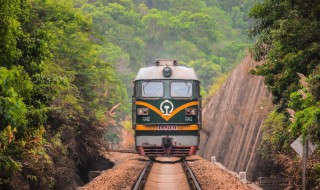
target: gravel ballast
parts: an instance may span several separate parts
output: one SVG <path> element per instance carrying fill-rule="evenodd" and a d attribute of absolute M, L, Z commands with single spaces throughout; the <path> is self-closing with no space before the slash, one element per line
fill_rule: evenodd
<path fill-rule="evenodd" d="M 111 152 L 105 156 L 115 163 L 114 167 L 110 169 L 105 171 L 86 185 L 83 187 L 77 189 L 79 190 L 121 190 L 125 189 L 130 190 L 140 173 L 147 161 L 145 157 L 138 156 L 137 154 L 123 153 Z"/>
<path fill-rule="evenodd" d="M 240 181 L 239 178 L 225 171 L 216 165 L 206 160 L 205 160 L 199 156 L 193 156 L 187 158 L 188 163 L 201 186 L 203 190 L 247 190 L 252 189 Z"/>
<path fill-rule="evenodd" d="M 112 168 L 103 172 L 89 183 L 83 187 L 78 188 L 78 190 L 130 190 L 134 184 L 135 181 L 146 163 L 148 159 L 144 157 L 138 156 L 137 154 L 123 153 L 112 152 L 106 155 L 109 159 L 115 163 L 115 166 Z M 192 169 L 200 184 L 203 190 L 213 190 L 217 189 L 222 190 L 246 190 L 253 189 L 248 186 L 240 181 L 237 177 L 227 172 L 220 168 L 216 165 L 209 162 L 198 156 L 193 156 L 187 158 L 188 163 Z"/>

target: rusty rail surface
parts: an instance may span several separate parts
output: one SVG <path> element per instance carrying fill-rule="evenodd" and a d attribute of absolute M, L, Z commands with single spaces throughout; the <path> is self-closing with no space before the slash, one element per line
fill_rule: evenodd
<path fill-rule="evenodd" d="M 170 161 L 165 160 L 161 160 L 151 161 L 151 160 L 147 163 L 142 171 L 132 189 L 134 190 L 147 189 L 157 190 L 158 189 L 182 189 L 201 190 L 201 187 L 191 169 L 186 161 L 177 160 L 175 161 L 170 160 Z"/>
<path fill-rule="evenodd" d="M 147 179 L 148 174 L 152 166 L 153 162 L 154 161 L 149 160 L 143 169 L 138 178 L 136 182 L 135 183 L 134 188 L 133 186 L 132 190 L 139 190 L 144 188 L 144 185 Z"/>
<path fill-rule="evenodd" d="M 202 189 L 200 185 L 192 171 L 186 160 L 183 160 L 182 163 L 181 163 L 186 173 L 187 178 L 188 176 L 188 181 L 191 189 L 198 190 L 202 190 Z"/>

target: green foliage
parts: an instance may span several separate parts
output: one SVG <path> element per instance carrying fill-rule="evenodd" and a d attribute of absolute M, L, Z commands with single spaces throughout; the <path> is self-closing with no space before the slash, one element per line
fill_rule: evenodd
<path fill-rule="evenodd" d="M 305 92 L 301 90 L 301 91 L 291 93 L 290 96 L 290 101 L 288 103 L 288 107 L 294 110 L 300 110 L 305 109 L 313 105 L 314 103 L 313 99 L 311 94 L 307 92 Z M 301 94 L 301 93 L 305 93 L 306 95 L 306 97 L 304 99 L 303 96 Z"/>
<path fill-rule="evenodd" d="M 317 67 L 312 73 L 309 80 L 309 86 L 308 84 L 309 90 L 311 94 L 314 98 L 315 101 L 319 102 L 320 100 L 320 68 L 318 65 Z"/>
<path fill-rule="evenodd" d="M 320 144 L 320 132 L 319 119 L 320 115 L 319 102 L 319 48 L 320 41 L 318 37 L 319 26 L 319 7 L 317 1 L 310 1 L 307 3 L 303 1 L 296 1 L 294 2 L 281 0 L 281 1 L 266 0 L 256 5 L 251 11 L 249 15 L 257 20 L 250 32 L 251 35 L 258 37 L 255 46 L 252 50 L 256 59 L 261 60 L 265 60 L 265 63 L 251 72 L 265 77 L 265 81 L 272 93 L 274 98 L 274 103 L 277 104 L 277 114 L 283 115 L 285 119 L 291 121 L 280 127 L 276 124 L 271 126 L 272 130 L 265 133 L 266 138 L 272 138 L 272 135 L 279 139 L 282 130 L 285 134 L 283 139 L 287 142 L 291 142 L 301 134 L 304 141 L 308 140 L 318 145 Z M 319 174 L 316 170 L 320 161 L 318 154 L 314 154 L 310 159 L 308 171 L 308 189 L 319 188 Z M 280 162 L 285 169 L 286 176 L 295 176 L 290 178 L 291 181 L 296 181 L 297 175 L 293 175 L 292 168 L 277 158 L 276 161 Z M 279 153 L 289 157 L 292 156 L 284 146 L 277 149 Z M 266 145 L 271 149 L 272 145 Z M 298 185 L 292 187 L 297 189 Z M 273 135 L 272 131 L 276 131 Z M 290 114 L 287 113 L 287 109 Z"/>
<path fill-rule="evenodd" d="M 288 120 L 287 120 L 285 115 L 274 111 L 269 114 L 267 119 L 264 121 L 262 129 L 264 135 L 261 143 L 261 147 L 260 147 L 266 155 L 267 156 L 274 156 L 278 151 L 282 150 L 289 151 L 290 149 L 290 141 L 292 137 L 288 133 Z"/>
<path fill-rule="evenodd" d="M 27 120 L 26 119 L 27 109 L 22 97 L 20 96 L 19 91 L 24 92 L 30 90 L 32 87 L 32 85 L 29 78 L 26 76 L 27 79 L 23 81 L 17 80 L 18 79 L 25 78 L 20 76 L 22 72 L 21 68 L 16 68 L 9 70 L 3 67 L 0 67 L 0 120 L 1 124 L 0 129 L 2 129 L 8 125 L 11 125 L 15 127 L 21 127 L 26 124 Z M 14 89 L 19 89 L 18 92 Z"/>
<path fill-rule="evenodd" d="M 83 3 L 80 8 L 86 15 L 92 17 L 93 25 L 94 30 L 103 38 L 114 45 L 121 48 L 117 55 L 121 60 L 118 64 L 121 70 L 125 67 L 134 73 L 141 67 L 151 63 L 156 59 L 161 58 L 177 58 L 183 63 L 189 66 L 194 65 L 195 61 L 200 59 L 207 63 L 218 64 L 220 68 L 218 72 L 221 73 L 228 72 L 236 62 L 244 56 L 244 48 L 248 46 L 247 39 L 244 32 L 247 28 L 244 12 L 247 12 L 250 7 L 250 3 L 246 0 L 243 5 L 239 2 L 229 2 L 229 6 L 234 6 L 234 13 L 230 14 L 220 9 L 218 1 L 204 1 L 200 0 L 183 2 L 174 0 L 151 1 L 135 0 L 133 7 L 129 0 L 125 2 L 107 1 L 99 1 L 99 3 Z M 219 75 L 201 74 L 200 80 L 204 81 L 212 81 Z M 202 62 L 197 61 L 197 68 L 202 68 Z M 123 60 L 123 56 L 128 57 L 128 59 Z M 213 68 L 215 74 L 217 67 Z M 120 77 L 126 80 L 128 77 Z M 111 44 L 103 45 L 107 47 Z M 211 58 L 214 53 L 215 58 Z M 204 85 L 209 86 L 209 82 Z M 235 24 L 232 23 L 232 17 Z"/>
<path fill-rule="evenodd" d="M 257 74 L 261 75 L 266 77 L 266 83 L 270 88 L 274 96 L 274 102 L 277 103 L 281 102 L 283 106 L 288 100 L 290 93 L 297 90 L 296 86 L 298 81 L 296 75 L 296 71 L 308 76 L 319 62 L 319 45 L 318 32 L 319 21 L 317 16 L 319 11 L 319 8 L 316 1 L 310 1 L 310 3 L 306 4 L 302 1 L 296 2 L 294 6 L 288 1 L 274 1 L 268 0 L 255 6 L 251 11 L 250 16 L 258 20 L 251 31 L 251 35 L 260 35 L 254 49 L 254 52 L 257 59 L 266 59 L 266 63 L 257 69 Z"/>
<path fill-rule="evenodd" d="M 232 11 L 231 16 L 233 22 L 233 26 L 237 28 L 241 27 L 246 28 L 247 28 L 247 23 L 243 20 L 244 16 L 243 17 L 244 13 L 242 12 L 241 12 L 240 8 L 236 6 L 237 7 L 232 7 Z"/>
<path fill-rule="evenodd" d="M 320 143 L 319 138 L 320 140 L 320 130 L 319 132 L 320 123 L 319 125 L 320 119 L 320 108 L 315 106 L 314 106 L 306 108 L 300 111 L 295 114 L 295 121 L 291 126 L 291 127 L 293 134 L 297 134 L 302 133 L 304 137 L 308 136 L 309 139 L 312 139 L 313 142 Z"/>
<path fill-rule="evenodd" d="M 203 59 L 198 59 L 200 60 L 192 61 L 189 63 L 189 67 L 190 66 L 197 70 L 197 73 L 198 77 L 203 78 L 211 78 L 211 80 L 212 81 L 202 81 L 204 87 L 206 87 L 210 85 L 214 82 L 212 79 L 216 78 L 221 72 L 221 67 L 217 64 L 211 61 L 207 61 Z"/>
<path fill-rule="evenodd" d="M 76 174 L 76 165 L 85 165 L 91 160 L 97 157 L 102 144 L 98 139 L 102 139 L 102 132 L 98 127 L 94 127 L 96 120 L 93 116 L 95 111 L 87 111 L 93 108 L 104 109 L 108 107 L 103 99 L 101 85 L 114 81 L 114 73 L 111 66 L 102 57 L 102 52 L 108 51 L 96 45 L 89 37 L 91 22 L 77 10 L 73 8 L 73 4 L 68 1 L 13 1 L 11 5 L 6 2 L 0 5 L 1 18 L 5 18 L 4 24 L 0 26 L 0 30 L 3 34 L 0 39 L 6 46 L 0 46 L 1 57 L 0 78 L 0 163 L 1 171 L 7 171 L 0 174 L 0 188 L 15 189 L 17 183 L 22 181 L 30 185 L 30 189 L 43 189 L 56 188 L 60 185 L 66 187 L 71 184 Z M 121 98 L 114 94 L 114 90 L 110 88 L 110 97 Z M 66 151 L 63 155 L 55 153 L 60 148 Z M 60 136 L 55 136 L 56 131 L 65 134 Z M 8 24 L 7 17 L 15 25 Z M 61 141 L 63 145 L 56 144 L 57 141 Z M 78 154 L 82 154 L 82 158 L 78 159 Z M 63 158 L 64 162 L 60 162 L 58 158 Z M 65 171 L 63 175 L 56 171 Z M 64 178 L 60 178 L 60 176 L 68 175 Z M 80 82 L 88 83 L 87 86 Z M 61 170 L 55 171 L 55 167 Z M 68 138 L 65 138 L 67 132 Z"/>
<path fill-rule="evenodd" d="M 1 28 L 0 33 L 0 47 L 1 51 L 0 56 L 0 65 L 4 65 L 9 66 L 15 61 L 20 58 L 22 53 L 17 47 L 17 38 L 18 36 L 22 36 L 23 34 L 21 30 L 21 24 L 18 19 L 23 13 L 23 6 L 22 6 L 24 1 L 21 1 L 21 3 L 17 0 L 13 1 L 7 0 L 2 0 L 0 6 L 0 24 Z"/>

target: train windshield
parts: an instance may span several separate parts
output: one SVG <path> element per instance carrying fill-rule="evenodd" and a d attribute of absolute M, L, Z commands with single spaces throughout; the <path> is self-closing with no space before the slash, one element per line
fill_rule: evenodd
<path fill-rule="evenodd" d="M 192 83 L 190 82 L 182 81 L 180 82 L 171 82 L 171 97 L 191 97 L 192 95 Z"/>
<path fill-rule="evenodd" d="M 164 86 L 162 82 L 153 82 L 147 81 L 149 82 L 143 82 L 142 85 L 142 96 L 145 97 L 163 97 L 164 95 Z"/>

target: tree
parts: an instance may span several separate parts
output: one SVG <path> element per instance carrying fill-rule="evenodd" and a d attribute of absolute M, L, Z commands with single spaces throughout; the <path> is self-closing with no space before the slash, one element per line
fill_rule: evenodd
<path fill-rule="evenodd" d="M 286 1 L 276 1 L 268 0 L 257 5 L 251 10 L 250 16 L 258 20 L 250 33 L 254 36 L 259 35 L 258 41 L 255 46 L 254 53 L 256 60 L 267 60 L 266 63 L 257 69 L 256 73 L 266 77 L 266 83 L 270 88 L 274 96 L 274 102 L 276 103 L 283 102 L 282 105 L 287 103 L 290 93 L 297 90 L 298 79 L 295 74 L 298 72 L 308 76 L 319 62 L 320 53 L 319 55 L 320 42 L 317 36 L 319 22 L 317 18 L 319 8 L 317 5 L 317 1 L 311 1 L 307 3 L 300 1 L 293 3 Z"/>
<path fill-rule="evenodd" d="M 319 91 L 317 83 L 319 78 L 320 40 L 318 34 L 320 23 L 318 18 L 320 9 L 319 2 L 315 0 L 307 1 L 282 1 L 266 0 L 254 6 L 250 13 L 251 17 L 256 19 L 255 25 L 250 32 L 251 35 L 257 37 L 257 41 L 252 51 L 257 60 L 263 60 L 266 62 L 252 71 L 253 74 L 261 75 L 265 77 L 265 83 L 272 92 L 274 99 L 273 103 L 276 104 L 276 110 L 268 116 L 268 121 L 263 125 L 268 125 L 268 130 L 265 131 L 265 141 L 264 150 L 270 150 L 276 146 L 279 153 L 266 152 L 270 155 L 273 155 L 273 161 L 282 167 L 286 175 L 292 183 L 291 188 L 296 189 L 301 185 L 293 183 L 299 181 L 301 166 L 291 163 L 298 163 L 294 155 L 293 151 L 289 146 L 298 136 L 302 135 L 304 141 L 309 140 L 319 145 L 319 117 L 320 115 L 318 93 Z M 320 160 L 318 154 L 313 154 L 309 159 L 308 166 L 307 189 L 311 189 L 319 187 L 319 166 Z"/>

